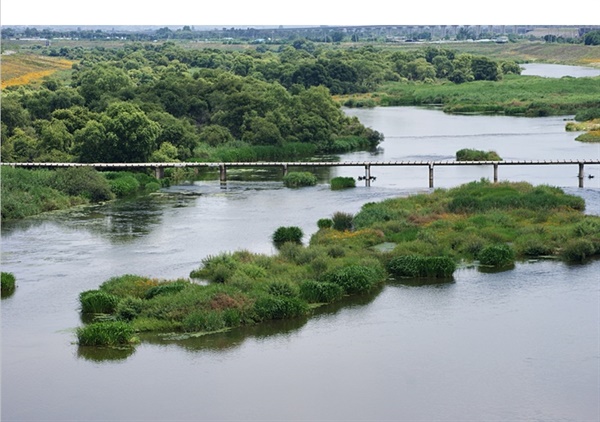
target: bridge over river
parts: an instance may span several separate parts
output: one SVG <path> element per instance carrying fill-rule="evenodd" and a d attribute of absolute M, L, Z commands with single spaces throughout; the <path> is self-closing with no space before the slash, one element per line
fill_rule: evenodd
<path fill-rule="evenodd" d="M 596 159 L 558 160 L 516 160 L 494 161 L 457 161 L 453 160 L 441 161 L 343 161 L 272 162 L 223 162 L 219 163 L 209 162 L 126 163 L 2 163 L 2 165 L 27 168 L 47 168 L 92 167 L 98 170 L 112 170 L 153 169 L 157 178 L 164 178 L 164 168 L 212 168 L 219 169 L 221 182 L 227 182 L 227 168 L 270 167 L 281 167 L 285 176 L 290 168 L 331 167 L 364 167 L 364 176 L 360 176 L 358 180 L 364 180 L 366 186 L 370 186 L 371 181 L 375 179 L 371 174 L 371 168 L 379 166 L 418 166 L 427 167 L 429 171 L 429 187 L 434 188 L 434 167 L 439 166 L 493 166 L 493 181 L 497 183 L 499 167 L 504 166 L 534 165 L 538 166 L 551 165 L 578 165 L 578 175 L 579 187 L 584 187 L 584 165 L 600 165 L 600 158 Z"/>

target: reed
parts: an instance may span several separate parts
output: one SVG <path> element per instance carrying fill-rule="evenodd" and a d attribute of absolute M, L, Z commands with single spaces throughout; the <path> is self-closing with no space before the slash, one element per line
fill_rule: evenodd
<path fill-rule="evenodd" d="M 77 338 L 79 346 L 123 346 L 130 345 L 135 341 L 133 328 L 127 323 L 119 321 L 110 321 L 106 322 L 98 322 L 86 325 L 77 329 Z"/>

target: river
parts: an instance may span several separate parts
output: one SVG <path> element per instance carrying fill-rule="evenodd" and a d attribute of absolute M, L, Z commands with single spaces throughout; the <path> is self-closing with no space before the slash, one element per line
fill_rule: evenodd
<path fill-rule="evenodd" d="M 268 254 L 275 253 L 269 237 L 279 225 L 298 225 L 305 231 L 305 241 L 317 230 L 316 221 L 337 211 L 357 212 L 364 203 L 428 190 L 427 168 L 376 167 L 373 186 L 330 192 L 326 180 L 337 175 L 360 176 L 361 169 L 344 167 L 319 170 L 320 185 L 294 190 L 283 188 L 279 171 L 231 172 L 225 187 L 214 179 L 172 187 L 161 195 L 50 214 L 2 226 L 2 271 L 14 272 L 18 282 L 16 293 L 2 302 L 2 421 L 293 421 L 308 420 L 381 421 L 386 420 L 435 421 L 599 421 L 600 355 L 599 308 L 600 261 L 574 266 L 552 261 L 518 263 L 513 270 L 487 275 L 472 269 L 459 269 L 452 284 L 422 287 L 388 284 L 376 293 L 323 309 L 311 318 L 245 328 L 223 334 L 182 341 L 147 338 L 131 352 L 98 353 L 76 346 L 74 330 L 82 324 L 78 311 L 78 293 L 96 287 L 111 276 L 130 273 L 162 278 L 186 277 L 207 255 L 242 249 Z M 577 133 L 564 132 L 565 117 L 525 118 L 493 116 L 448 116 L 437 110 L 409 107 L 346 111 L 387 136 L 378 152 L 345 154 L 340 160 L 451 159 L 459 148 L 495 149 L 504 159 L 551 159 L 600 157 L 600 146 L 573 141 Z M 600 166 L 586 166 L 586 188 L 577 188 L 577 166 L 500 167 L 499 179 L 552 184 L 585 198 L 588 213 L 600 214 Z M 436 187 L 447 187 L 493 175 L 491 166 L 435 168 Z"/>

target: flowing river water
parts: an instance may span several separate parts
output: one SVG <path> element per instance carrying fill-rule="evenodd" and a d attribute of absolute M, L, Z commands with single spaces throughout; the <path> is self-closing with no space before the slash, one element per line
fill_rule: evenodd
<path fill-rule="evenodd" d="M 342 167 L 318 170 L 320 185 L 293 190 L 282 187 L 280 171 L 230 171 L 228 184 L 220 185 L 217 174 L 208 180 L 168 188 L 164 194 L 45 215 L 2 226 L 2 270 L 16 274 L 18 287 L 14 295 L 2 301 L 2 421 L 296 421 L 305 420 L 348 421 L 596 421 L 600 419 L 600 260 L 577 266 L 553 261 L 519 262 L 513 270 L 488 275 L 469 268 L 456 271 L 454 284 L 420 287 L 389 283 L 375 293 L 321 309 L 310 318 L 262 325 L 194 339 L 180 340 L 148 337 L 132 351 L 90 350 L 76 346 L 74 329 L 82 324 L 78 310 L 78 293 L 94 288 L 112 276 L 130 273 L 162 278 L 186 277 L 207 255 L 242 249 L 268 254 L 275 253 L 269 237 L 279 225 L 300 225 L 307 241 L 316 230 L 316 221 L 337 211 L 357 212 L 364 203 L 428 190 L 427 168 L 372 167 L 373 186 L 332 192 L 326 183 L 332 176 L 362 176 L 363 169 Z M 437 110 L 411 107 L 345 111 L 386 135 L 378 152 L 345 154 L 339 160 L 450 160 L 460 148 L 494 149 L 505 159 L 600 158 L 600 146 L 573 141 L 577 133 L 564 132 L 565 117 L 527 118 L 492 116 L 448 116 Z M 500 166 L 499 179 L 559 186 L 586 199 L 587 213 L 600 214 L 600 166 L 586 166 L 585 188 L 578 188 L 577 166 Z M 491 166 L 435 168 L 435 187 L 448 187 L 493 176 Z"/>

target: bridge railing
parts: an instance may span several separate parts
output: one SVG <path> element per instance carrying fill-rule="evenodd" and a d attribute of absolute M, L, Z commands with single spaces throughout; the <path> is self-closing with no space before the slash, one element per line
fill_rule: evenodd
<path fill-rule="evenodd" d="M 164 178 L 164 168 L 218 168 L 220 173 L 220 180 L 224 183 L 227 179 L 227 168 L 252 167 L 279 167 L 283 169 L 283 173 L 287 174 L 289 167 L 364 167 L 365 174 L 358 179 L 365 181 L 365 185 L 369 187 L 373 178 L 371 174 L 371 167 L 378 166 L 427 166 L 429 170 L 429 187 L 434 188 L 434 167 L 439 166 L 493 166 L 493 181 L 498 182 L 498 166 L 537 165 L 577 165 L 579 170 L 578 175 L 579 187 L 584 187 L 584 165 L 600 165 L 600 158 L 597 159 L 544 160 L 516 160 L 494 161 L 457 161 L 453 160 L 425 161 L 344 161 L 338 162 L 334 161 L 282 162 L 182 162 L 154 163 L 0 163 L 0 164 L 14 167 L 33 168 L 58 168 L 81 167 L 92 167 L 98 170 L 110 170 L 147 168 L 154 169 L 157 178 Z"/>

